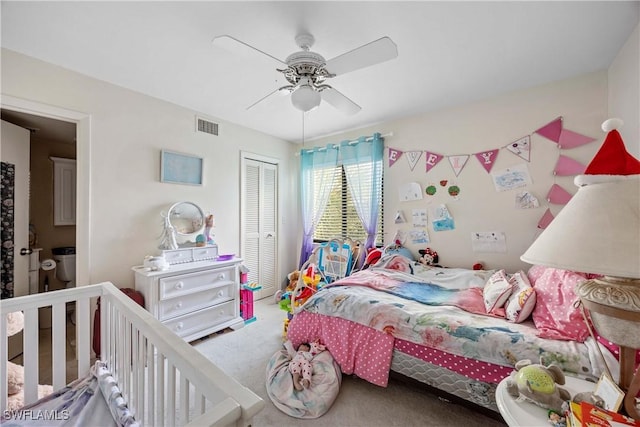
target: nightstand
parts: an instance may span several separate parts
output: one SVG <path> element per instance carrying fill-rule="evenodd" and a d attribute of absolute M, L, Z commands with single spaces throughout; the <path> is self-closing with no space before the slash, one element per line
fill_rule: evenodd
<path fill-rule="evenodd" d="M 519 426 L 538 426 L 551 425 L 547 423 L 548 418 L 547 414 L 548 410 L 529 402 L 517 402 L 515 398 L 509 395 L 506 386 L 508 377 L 500 382 L 496 389 L 496 401 L 500 414 L 508 425 L 512 427 Z M 565 375 L 565 385 L 559 386 L 565 389 L 573 396 L 580 392 L 593 391 L 597 383 Z"/>

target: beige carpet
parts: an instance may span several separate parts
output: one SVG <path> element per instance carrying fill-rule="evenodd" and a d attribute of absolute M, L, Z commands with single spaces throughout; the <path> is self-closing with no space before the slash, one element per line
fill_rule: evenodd
<path fill-rule="evenodd" d="M 268 397 L 265 386 L 267 360 L 282 347 L 282 326 L 286 313 L 278 308 L 270 297 L 256 302 L 254 308 L 257 320 L 236 331 L 227 331 L 193 343 L 194 347 L 228 373 L 265 400 L 265 407 L 254 419 L 253 427 L 270 426 L 341 426 L 348 427 L 365 426 L 369 427 L 406 426 L 505 426 L 501 422 L 461 405 L 445 401 L 420 388 L 392 379 L 387 389 L 379 387 L 353 376 L 343 375 L 343 381 L 338 397 L 329 411 L 318 419 L 303 420 L 290 417 L 276 408 Z"/>

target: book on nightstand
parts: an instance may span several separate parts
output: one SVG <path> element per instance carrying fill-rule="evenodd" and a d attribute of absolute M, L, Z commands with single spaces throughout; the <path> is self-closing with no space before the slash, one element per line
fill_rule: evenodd
<path fill-rule="evenodd" d="M 568 419 L 571 427 L 614 427 L 633 426 L 640 427 L 640 423 L 632 418 L 596 406 L 588 402 L 583 401 L 578 404 L 574 402 L 570 402 L 570 407 Z"/>

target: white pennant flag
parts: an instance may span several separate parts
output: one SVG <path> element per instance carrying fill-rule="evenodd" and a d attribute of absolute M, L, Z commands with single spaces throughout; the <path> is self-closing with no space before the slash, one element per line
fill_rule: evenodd
<path fill-rule="evenodd" d="M 518 156 L 525 160 L 529 162 L 530 160 L 530 136 L 528 135 L 506 146 L 507 149 Z"/>
<path fill-rule="evenodd" d="M 448 156 L 448 159 L 451 165 L 456 176 L 458 176 L 461 171 L 464 167 L 467 161 L 470 156 L 468 155 L 456 155 L 454 156 Z"/>
<path fill-rule="evenodd" d="M 411 170 L 413 171 L 416 165 L 422 154 L 422 151 L 408 151 L 403 154 L 405 154 Z"/>

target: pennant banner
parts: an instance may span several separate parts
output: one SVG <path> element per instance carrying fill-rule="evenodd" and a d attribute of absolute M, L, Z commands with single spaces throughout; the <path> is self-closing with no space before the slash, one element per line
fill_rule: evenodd
<path fill-rule="evenodd" d="M 537 225 L 538 228 L 542 229 L 546 229 L 550 223 L 551 223 L 554 218 L 553 214 L 551 213 L 550 209 L 547 209 L 540 220 L 539 221 Z"/>
<path fill-rule="evenodd" d="M 478 153 L 475 153 L 475 155 L 478 160 L 485 169 L 488 174 L 491 170 L 496 160 L 498 155 L 499 149 L 494 149 Z"/>
<path fill-rule="evenodd" d="M 406 152 L 405 152 L 407 160 L 409 163 L 410 169 L 413 171 L 418 161 L 422 154 L 422 151 L 408 151 Z"/>
<path fill-rule="evenodd" d="M 445 156 L 443 156 L 439 154 L 427 151 L 426 154 L 426 172 L 428 172 Z"/>
<path fill-rule="evenodd" d="M 400 150 L 389 148 L 388 158 L 389 160 L 389 167 L 393 166 L 394 163 L 402 156 L 403 152 Z"/>
<path fill-rule="evenodd" d="M 534 132 L 540 135 L 557 143 L 559 141 L 562 129 L 562 117 L 558 117 L 558 118 L 544 126 Z"/>
<path fill-rule="evenodd" d="M 530 160 L 530 136 L 528 135 L 506 146 L 507 149 L 518 156 L 525 160 L 529 162 Z"/>
<path fill-rule="evenodd" d="M 464 167 L 467 161 L 470 156 L 468 155 L 458 155 L 454 156 L 448 156 L 448 159 L 454 172 L 457 177 Z"/>
<path fill-rule="evenodd" d="M 563 129 L 561 132 L 558 143 L 560 147 L 564 149 L 568 149 L 580 146 L 594 141 L 595 139 L 569 130 Z"/>
<path fill-rule="evenodd" d="M 560 155 L 557 163 L 554 170 L 554 174 L 560 176 L 568 176 L 581 174 L 586 170 L 586 166 L 575 160 L 563 155 Z"/>
<path fill-rule="evenodd" d="M 560 186 L 554 183 L 547 195 L 547 199 L 550 203 L 557 204 L 566 204 L 572 198 L 572 194 L 570 193 Z"/>

